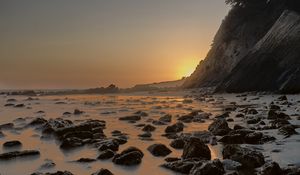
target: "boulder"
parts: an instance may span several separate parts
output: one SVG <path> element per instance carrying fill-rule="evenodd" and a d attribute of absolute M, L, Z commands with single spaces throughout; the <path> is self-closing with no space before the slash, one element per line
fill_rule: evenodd
<path fill-rule="evenodd" d="M 226 120 L 222 118 L 219 118 L 214 121 L 214 122 L 209 125 L 208 130 L 215 135 L 220 136 L 226 135 L 231 130 L 228 126 L 228 124 Z"/>
<path fill-rule="evenodd" d="M 113 162 L 116 164 L 129 166 L 134 165 L 140 164 L 144 155 L 140 149 L 134 147 L 130 147 L 128 148 L 120 153 L 121 154 L 116 154 L 113 159 Z"/>
<path fill-rule="evenodd" d="M 168 133 L 175 133 L 183 131 L 184 125 L 183 123 L 179 122 L 178 122 L 174 124 L 166 127 L 165 132 Z"/>
<path fill-rule="evenodd" d="M 12 140 L 14 141 L 8 141 L 3 144 L 3 147 L 17 147 L 22 145 L 22 143 L 21 142 L 17 140 Z"/>
<path fill-rule="evenodd" d="M 96 158 L 102 160 L 109 159 L 113 157 L 114 157 L 115 153 L 115 152 L 109 149 L 105 150 L 101 152 L 100 153 L 98 157 Z"/>
<path fill-rule="evenodd" d="M 244 148 L 238 145 L 226 145 L 223 150 L 222 152 L 223 156 L 223 159 L 230 159 L 238 162 L 242 164 L 243 167 L 252 169 L 255 168 L 262 166 L 265 163 L 263 154 L 255 150 L 248 148 Z"/>
<path fill-rule="evenodd" d="M 195 165 L 191 170 L 189 174 L 192 175 L 221 175 L 225 174 L 225 169 L 224 171 L 223 164 L 219 161 L 221 160 L 216 159 L 216 160 L 204 162 L 201 162 Z"/>
<path fill-rule="evenodd" d="M 112 175 L 114 174 L 107 169 L 105 169 L 101 168 L 101 169 L 91 175 Z"/>
<path fill-rule="evenodd" d="M 159 157 L 164 157 L 170 154 L 172 151 L 167 147 L 163 144 L 154 144 L 150 146 L 146 149 L 153 155 Z"/>
<path fill-rule="evenodd" d="M 170 144 L 170 146 L 176 149 L 183 149 L 185 144 L 185 141 L 181 138 L 177 138 L 173 140 L 172 141 Z"/>
<path fill-rule="evenodd" d="M 202 142 L 199 138 L 192 137 L 188 139 L 188 140 L 185 144 L 183 150 L 182 158 L 185 159 L 192 158 L 205 159 L 209 160 L 211 159 L 211 155 L 209 147 Z"/>

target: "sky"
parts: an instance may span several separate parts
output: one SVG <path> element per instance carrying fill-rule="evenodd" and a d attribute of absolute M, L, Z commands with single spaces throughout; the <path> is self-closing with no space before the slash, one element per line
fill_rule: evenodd
<path fill-rule="evenodd" d="M 45 89 L 82 88 L 106 86 L 112 83 L 120 87 L 130 87 L 136 84 L 156 82 L 179 79 L 184 76 L 190 75 L 201 59 L 205 57 L 211 45 L 214 36 L 229 9 L 223 0 L 87 0 L 0 0 L 0 89 Z"/>

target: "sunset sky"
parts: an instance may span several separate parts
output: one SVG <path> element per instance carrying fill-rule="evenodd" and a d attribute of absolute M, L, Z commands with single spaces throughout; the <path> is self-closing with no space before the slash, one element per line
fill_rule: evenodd
<path fill-rule="evenodd" d="M 82 88 L 104 86 L 113 83 L 121 87 L 128 87 L 141 83 L 159 82 L 166 80 L 174 80 L 188 75 L 193 71 L 200 60 L 204 58 L 209 49 L 214 35 L 229 9 L 223 0 L 88 0 L 0 0 L 0 89 L 61 88 Z"/>

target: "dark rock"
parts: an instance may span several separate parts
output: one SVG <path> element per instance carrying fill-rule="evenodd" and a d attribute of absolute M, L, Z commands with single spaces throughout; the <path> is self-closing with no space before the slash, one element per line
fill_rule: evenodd
<path fill-rule="evenodd" d="M 168 155 L 172 152 L 169 148 L 162 144 L 154 144 L 150 146 L 146 149 L 153 155 L 159 157 L 159 156 L 164 157 Z"/>
<path fill-rule="evenodd" d="M 101 168 L 100 170 L 92 174 L 93 175 L 112 175 L 114 174 L 107 169 L 105 169 Z"/>
<path fill-rule="evenodd" d="M 120 117 L 119 120 L 130 121 L 136 121 L 141 120 L 141 116 L 137 115 L 132 115 L 134 116 L 130 116 Z"/>
<path fill-rule="evenodd" d="M 258 111 L 255 109 L 249 109 L 247 112 L 247 114 L 252 114 L 253 115 L 258 114 Z"/>
<path fill-rule="evenodd" d="M 227 135 L 223 136 L 220 140 L 219 138 L 219 142 L 221 142 L 227 144 L 240 144 L 244 143 L 244 137 L 240 134 L 234 134 L 230 135 Z"/>
<path fill-rule="evenodd" d="M 252 144 L 256 144 L 260 143 L 261 140 L 263 136 L 263 134 L 259 132 L 253 132 L 255 133 L 250 133 L 245 136 L 245 143 Z"/>
<path fill-rule="evenodd" d="M 224 159 L 222 162 L 225 169 L 228 170 L 239 170 L 242 166 L 242 164 L 238 162 L 228 159 Z"/>
<path fill-rule="evenodd" d="M 38 118 L 35 119 L 30 122 L 29 125 L 33 126 L 36 125 L 42 125 L 47 123 L 48 121 L 46 119 L 38 117 Z"/>
<path fill-rule="evenodd" d="M 231 130 L 228 126 L 228 124 L 225 119 L 221 118 L 217 119 L 214 122 L 209 125 L 208 130 L 214 134 L 214 135 L 221 136 L 225 135 Z"/>
<path fill-rule="evenodd" d="M 20 108 L 25 107 L 25 105 L 23 104 L 17 104 L 13 107 Z"/>
<path fill-rule="evenodd" d="M 185 142 L 182 138 L 178 138 L 173 140 L 172 141 L 170 144 L 170 146 L 176 149 L 183 149 L 185 144 Z"/>
<path fill-rule="evenodd" d="M 70 149 L 78 147 L 85 145 L 84 144 L 82 140 L 76 137 L 70 137 L 72 138 L 67 138 L 63 140 L 60 146 L 60 148 L 65 149 Z"/>
<path fill-rule="evenodd" d="M 13 123 L 4 123 L 6 124 L 1 124 L 0 126 L 0 130 L 3 129 L 13 129 L 14 125 Z"/>
<path fill-rule="evenodd" d="M 237 124 L 233 126 L 235 127 L 233 129 L 235 130 L 244 129 L 246 128 Z"/>
<path fill-rule="evenodd" d="M 198 138 L 192 137 L 185 143 L 182 156 L 183 159 L 193 158 L 206 159 L 211 159 L 211 155 L 210 150 L 207 145 L 206 145 Z"/>
<path fill-rule="evenodd" d="M 224 160 L 225 159 L 231 159 L 238 162 L 242 164 L 243 167 L 248 168 L 256 168 L 261 166 L 265 163 L 263 154 L 255 150 L 249 148 L 245 148 L 241 147 L 238 145 L 226 145 L 223 150 L 222 152 Z"/>
<path fill-rule="evenodd" d="M 4 147 L 15 147 L 20 146 L 23 144 L 21 142 L 17 140 L 12 140 L 14 141 L 9 141 L 4 143 L 3 146 Z"/>
<path fill-rule="evenodd" d="M 284 101 L 288 100 L 286 96 L 284 95 L 279 97 L 276 99 L 279 101 Z"/>
<path fill-rule="evenodd" d="M 166 133 L 175 133 L 183 131 L 184 125 L 183 123 L 179 122 L 176 123 L 172 125 L 168 126 L 167 127 L 165 130 Z"/>
<path fill-rule="evenodd" d="M 290 136 L 298 133 L 296 132 L 294 127 L 291 125 L 285 125 L 281 127 L 280 127 L 278 131 L 279 131 L 279 134 L 284 135 L 286 137 L 290 137 Z"/>
<path fill-rule="evenodd" d="M 64 112 L 63 115 L 71 115 L 73 113 L 68 112 Z"/>
<path fill-rule="evenodd" d="M 192 175 L 221 175 L 225 174 L 225 169 L 224 171 L 223 164 L 219 161 L 221 160 L 216 159 L 216 160 L 205 162 L 201 162 L 195 165 L 191 170 L 189 174 Z"/>
<path fill-rule="evenodd" d="M 290 116 L 282 112 L 279 112 L 275 110 L 270 110 L 268 113 L 268 119 L 270 120 L 274 119 L 272 120 L 276 119 L 274 120 L 278 119 L 289 120 L 291 119 Z"/>
<path fill-rule="evenodd" d="M 152 136 L 151 132 L 146 132 L 142 134 L 137 135 L 140 137 L 144 138 L 148 138 L 152 137 Z"/>
<path fill-rule="evenodd" d="M 247 120 L 247 124 L 256 124 L 262 120 L 259 118 L 255 118 Z"/>
<path fill-rule="evenodd" d="M 177 172 L 185 174 L 189 174 L 189 173 L 191 170 L 195 165 L 197 161 L 196 161 L 192 159 L 186 159 L 184 160 L 179 160 L 165 163 L 161 166 L 163 167 L 174 171 Z"/>
<path fill-rule="evenodd" d="M 102 160 L 109 159 L 113 157 L 114 157 L 115 153 L 115 152 L 109 149 L 105 150 L 101 152 L 100 153 L 98 157 L 96 158 Z"/>
<path fill-rule="evenodd" d="M 75 115 L 79 115 L 84 113 L 84 112 L 78 109 L 75 109 L 73 113 Z"/>
<path fill-rule="evenodd" d="M 99 146 L 98 149 L 99 151 L 103 151 L 109 149 L 114 151 L 118 151 L 119 147 L 119 142 L 114 139 L 108 139 L 110 140 L 105 140 L 98 143 L 96 144 Z"/>
<path fill-rule="evenodd" d="M 95 159 L 89 158 L 81 158 L 77 160 L 76 161 L 76 162 L 83 163 L 88 163 L 96 161 Z"/>
<path fill-rule="evenodd" d="M 147 125 L 143 127 L 145 128 L 141 129 L 146 132 L 150 132 L 155 131 L 156 128 L 154 126 L 150 125 Z"/>
<path fill-rule="evenodd" d="M 269 162 L 271 163 L 266 163 L 262 168 L 261 173 L 260 171 L 260 175 L 283 175 L 283 173 L 279 165 L 277 164 L 279 163 L 273 162 Z"/>
<path fill-rule="evenodd" d="M 17 151 L 9 152 L 1 154 L 0 155 L 0 160 L 6 160 L 15 158 L 20 157 L 35 156 L 40 155 L 40 152 L 36 150 L 25 150 L 23 151 Z"/>
<path fill-rule="evenodd" d="M 123 165 L 127 165 L 127 166 L 140 164 L 142 162 L 143 154 L 140 150 L 134 147 L 131 147 L 123 151 L 119 154 L 116 154 L 113 159 L 113 162 L 116 164 Z"/>
<path fill-rule="evenodd" d="M 280 106 L 272 104 L 271 104 L 269 108 L 270 108 L 270 110 L 276 111 L 281 109 Z"/>
<path fill-rule="evenodd" d="M 50 173 L 34 173 L 30 175 L 75 175 L 68 171 L 56 171 L 58 172 Z"/>
<path fill-rule="evenodd" d="M 166 162 L 172 162 L 176 161 L 181 160 L 181 158 L 173 157 L 168 157 L 164 159 Z"/>
<path fill-rule="evenodd" d="M 165 115 L 159 118 L 159 121 L 168 123 L 171 122 L 172 118 L 172 115 L 168 114 Z"/>

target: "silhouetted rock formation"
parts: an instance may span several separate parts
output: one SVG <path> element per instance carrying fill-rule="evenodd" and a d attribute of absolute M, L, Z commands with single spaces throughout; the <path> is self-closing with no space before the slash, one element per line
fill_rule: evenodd
<path fill-rule="evenodd" d="M 296 0 L 272 0 L 266 1 L 262 0 L 248 6 L 244 6 L 234 5 L 228 15 L 223 22 L 214 39 L 212 47 L 207 56 L 198 66 L 195 71 L 185 82 L 183 87 L 188 88 L 217 86 L 217 91 L 235 92 L 252 91 L 279 91 L 287 93 L 293 93 L 300 92 L 300 77 L 299 62 L 300 52 L 296 53 L 300 44 L 299 40 L 298 15 L 296 11 L 300 11 L 300 3 Z"/>

